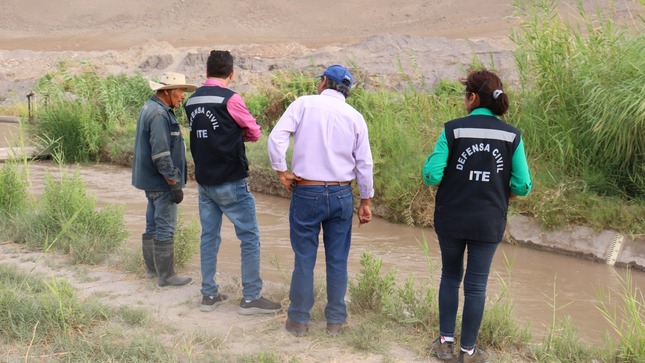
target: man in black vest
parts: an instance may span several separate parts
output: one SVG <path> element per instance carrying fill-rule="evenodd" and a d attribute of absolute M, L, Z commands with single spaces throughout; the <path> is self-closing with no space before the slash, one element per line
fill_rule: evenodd
<path fill-rule="evenodd" d="M 199 198 L 199 211 L 202 230 L 200 247 L 202 282 L 201 292 L 203 296 L 200 311 L 211 311 L 229 297 L 218 292 L 219 287 L 214 278 L 216 272 L 217 256 L 221 241 L 222 215 L 226 215 L 235 227 L 236 233 L 241 242 L 241 266 L 243 294 L 238 313 L 245 315 L 261 313 L 271 313 L 280 311 L 281 305 L 261 297 L 262 283 L 260 276 L 260 241 L 254 199 L 248 184 L 248 162 L 245 152 L 244 141 L 256 142 L 262 132 L 255 119 L 249 112 L 241 96 L 227 88 L 234 74 L 233 65 L 233 57 L 228 51 L 212 50 L 207 61 L 207 79 L 203 86 L 197 89 L 184 105 L 189 122 L 190 134 L 190 148 L 195 164 L 195 177 L 198 184 Z"/>

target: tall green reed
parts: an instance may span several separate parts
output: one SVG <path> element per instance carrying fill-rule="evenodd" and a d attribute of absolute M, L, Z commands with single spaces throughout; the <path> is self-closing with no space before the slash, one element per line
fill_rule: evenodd
<path fill-rule="evenodd" d="M 145 80 L 140 76 L 130 77 L 122 74 L 101 77 L 89 63 L 83 72 L 74 76 L 62 63 L 60 69 L 44 76 L 34 91 L 45 100 L 45 105 L 38 112 L 35 125 L 32 132 L 41 139 L 55 141 L 54 147 L 62 154 L 64 162 L 79 162 L 96 161 L 113 157 L 114 151 L 122 151 L 121 139 L 133 139 L 134 127 L 139 110 L 151 93 Z"/>
<path fill-rule="evenodd" d="M 645 194 L 645 168 L 645 108 L 641 96 L 645 91 L 642 80 L 645 70 L 645 35 L 615 26 L 610 17 L 605 17 L 600 11 L 593 17 L 587 16 L 581 5 L 579 17 L 584 29 L 563 20 L 558 14 L 555 1 L 551 0 L 515 1 L 522 23 L 513 31 L 512 39 L 518 46 L 514 54 L 521 77 L 523 109 L 524 113 L 518 122 L 531 149 L 540 150 L 540 156 L 564 170 L 571 176 L 582 179 L 598 193 L 642 198 Z"/>
<path fill-rule="evenodd" d="M 0 185 L 3 185 L 0 189 L 0 217 L 2 221 L 12 216 L 20 216 L 24 211 L 28 204 L 28 197 L 25 173 L 13 162 L 5 162 L 0 169 Z"/>
<path fill-rule="evenodd" d="M 618 339 L 617 348 L 609 353 L 612 361 L 635 363 L 645 361 L 645 301 L 641 288 L 634 283 L 631 270 L 626 270 L 624 277 L 617 272 L 612 270 L 618 282 L 620 287 L 619 291 L 610 291 L 601 288 L 598 292 L 597 302 L 596 306 L 601 314 L 610 325 L 614 334 Z M 612 308 L 612 301 L 616 304 L 616 299 L 620 304 Z M 611 348 L 615 344 L 608 344 Z M 618 296 L 613 300 L 612 296 Z"/>

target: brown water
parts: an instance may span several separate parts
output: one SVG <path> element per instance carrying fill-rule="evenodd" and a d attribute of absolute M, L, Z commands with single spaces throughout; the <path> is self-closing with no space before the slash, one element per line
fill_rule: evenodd
<path fill-rule="evenodd" d="M 535 338 L 543 337 L 552 324 L 553 314 L 560 322 L 566 316 L 570 316 L 581 337 L 588 342 L 600 342 L 604 331 L 610 328 L 594 306 L 599 288 L 620 289 L 613 272 L 625 275 L 623 270 L 603 264 L 502 243 L 494 260 L 489 286 L 489 298 L 494 298 L 502 289 L 501 276 L 510 287 L 510 293 L 515 303 L 515 315 L 522 324 L 531 324 L 531 330 Z M 383 273 L 395 268 L 401 281 L 412 274 L 418 282 L 426 282 L 438 287 L 439 275 L 438 268 L 431 275 L 428 263 L 440 267 L 439 251 L 436 236 L 432 230 L 411 227 L 391 223 L 377 218 L 364 227 L 354 229 L 349 270 L 351 276 L 360 272 L 360 256 L 366 251 L 383 260 Z M 125 221 L 131 234 L 127 242 L 134 248 L 140 244 L 140 234 L 144 231 L 146 202 L 143 192 L 135 189 L 130 184 L 131 173 L 129 168 L 107 165 L 82 166 L 78 169 L 85 181 L 88 193 L 94 196 L 99 203 L 125 203 Z M 285 282 L 284 274 L 290 276 L 293 258 L 289 240 L 288 223 L 289 199 L 255 193 L 262 243 L 262 274 L 265 281 Z M 239 242 L 229 221 L 225 219 L 223 226 L 223 241 L 220 251 L 218 270 L 239 274 L 240 262 Z M 48 173 L 58 173 L 58 167 L 48 163 L 35 163 L 30 166 L 29 178 L 35 192 L 42 190 L 44 176 Z M 198 220 L 196 183 L 191 182 L 187 189 L 181 207 L 185 221 Z M 641 289 L 645 285 L 645 273 L 633 272 L 634 283 Z M 317 277 L 324 277 L 324 256 L 321 248 L 317 266 Z M 187 270 L 199 281 L 197 255 Z M 429 259 L 425 256 L 419 244 L 425 239 L 429 246 Z M 512 261 L 511 273 L 507 273 L 505 259 Z M 552 308 L 554 297 L 557 311 Z"/>
<path fill-rule="evenodd" d="M 534 337 L 544 337 L 555 315 L 558 321 L 569 315 L 581 337 L 588 342 L 600 342 L 609 325 L 598 312 L 594 304 L 601 288 L 621 291 L 614 272 L 624 276 L 625 271 L 608 265 L 502 243 L 494 259 L 489 285 L 489 298 L 495 298 L 502 290 L 501 276 L 510 287 L 510 294 L 514 300 L 515 314 L 519 321 L 530 326 Z M 395 224 L 376 218 L 366 226 L 354 229 L 349 269 L 351 276 L 360 272 L 360 258 L 365 251 L 383 260 L 383 273 L 395 268 L 401 281 L 411 275 L 419 282 L 425 282 L 438 286 L 440 265 L 439 250 L 434 231 Z M 140 234 L 144 231 L 146 200 L 143 193 L 130 185 L 131 172 L 129 168 L 107 165 L 91 165 L 78 168 L 85 181 L 88 194 L 94 196 L 99 204 L 120 203 L 125 205 L 125 222 L 131 234 L 127 242 L 134 250 L 140 243 Z M 288 219 L 289 199 L 255 193 L 262 243 L 262 274 L 265 281 L 285 282 L 285 275 L 290 277 L 293 258 L 289 240 Z M 229 221 L 225 218 L 222 231 L 223 240 L 218 261 L 218 270 L 239 274 L 240 264 L 239 242 Z M 29 180 L 34 192 L 41 192 L 45 175 L 58 173 L 59 168 L 49 163 L 33 163 L 29 169 Z M 196 183 L 191 182 L 185 192 L 185 198 L 181 205 L 185 221 L 198 220 Z M 17 125 L 0 122 L 0 147 L 10 146 L 8 140 L 17 134 Z M 645 286 L 645 273 L 633 271 L 633 284 L 641 289 Z M 199 281 L 198 257 L 196 256 L 186 271 Z M 317 266 L 317 277 L 324 276 L 324 252 L 321 248 Z M 421 241 L 427 241 L 430 249 L 427 259 L 420 246 Z M 508 275 L 505 260 L 511 261 L 511 271 Z M 436 268 L 430 273 L 429 263 Z"/>

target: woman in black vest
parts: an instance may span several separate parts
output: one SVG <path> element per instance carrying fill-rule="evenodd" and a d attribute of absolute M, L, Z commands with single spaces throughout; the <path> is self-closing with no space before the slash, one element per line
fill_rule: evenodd
<path fill-rule="evenodd" d="M 423 177 L 426 184 L 439 186 L 436 197 L 434 221 L 442 256 L 442 272 L 439 293 L 440 335 L 432 344 L 431 350 L 439 359 L 454 360 L 453 348 L 460 284 L 464 279 L 464 305 L 462 315 L 459 362 L 488 362 L 488 354 L 475 345 L 483 315 L 486 296 L 486 289 L 491 263 L 497 247 L 504 234 L 509 198 L 515 195 L 525 196 L 531 191 L 532 184 L 520 131 L 498 118 L 508 111 L 509 101 L 500 79 L 496 74 L 484 69 L 471 72 L 462 83 L 465 87 L 464 100 L 468 116 L 447 122 L 433 152 L 428 158 L 423 168 Z M 464 278 L 464 254 L 467 249 L 467 266 Z"/>

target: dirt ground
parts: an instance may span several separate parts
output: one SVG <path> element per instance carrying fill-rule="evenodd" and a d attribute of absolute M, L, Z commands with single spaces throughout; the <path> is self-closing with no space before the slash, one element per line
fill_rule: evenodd
<path fill-rule="evenodd" d="M 510 0 L 412 0 L 397 2 L 382 0 L 360 0 L 336 3 L 307 0 L 298 1 L 280 0 L 252 1 L 167 0 L 147 1 L 118 0 L 106 1 L 84 0 L 5 0 L 0 3 L 0 105 L 24 102 L 26 95 L 41 76 L 65 63 L 72 71 L 88 61 L 103 74 L 140 74 L 152 78 L 166 71 L 184 72 L 193 84 L 203 81 L 206 56 L 211 49 L 229 49 L 236 55 L 236 78 L 230 87 L 239 92 L 248 91 L 269 80 L 272 72 L 285 69 L 302 69 L 316 72 L 335 62 L 353 66 L 360 82 L 400 87 L 407 83 L 405 75 L 410 75 L 417 86 L 432 87 L 439 79 L 458 79 L 475 56 L 485 64 L 496 68 L 507 83 L 518 82 L 512 56 L 513 44 L 508 37 L 517 20 Z M 226 337 L 221 349 L 223 353 L 267 351 L 275 350 L 298 358 L 300 362 L 382 362 L 383 356 L 355 352 L 336 341 L 319 337 L 295 338 L 283 330 L 285 314 L 246 318 L 237 314 L 235 301 L 225 304 L 207 315 L 199 311 L 199 281 L 189 287 L 160 289 L 138 276 L 102 267 L 85 267 L 82 272 L 65 270 L 65 262 L 37 264 L 38 253 L 30 252 L 10 243 L 0 243 L 0 263 L 13 263 L 27 270 L 38 264 L 37 271 L 67 278 L 85 295 L 94 292 L 108 293 L 110 303 L 134 305 L 151 309 L 157 317 L 176 326 L 179 336 L 201 330 Z M 629 9 L 638 8 L 637 1 L 618 0 L 611 10 L 608 1 L 584 0 L 585 7 L 598 4 L 625 19 L 632 17 Z M 434 362 L 431 358 L 395 347 L 390 353 L 394 362 Z M 564 16 L 573 17 L 577 0 L 556 1 Z M 322 329 L 325 323 L 319 322 L 315 328 Z"/>

